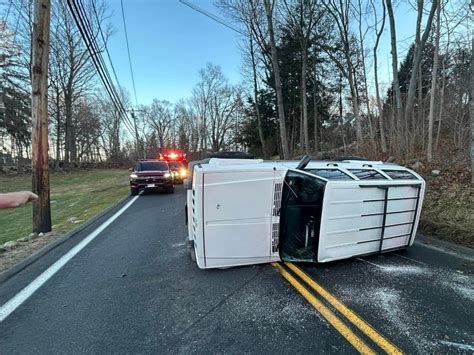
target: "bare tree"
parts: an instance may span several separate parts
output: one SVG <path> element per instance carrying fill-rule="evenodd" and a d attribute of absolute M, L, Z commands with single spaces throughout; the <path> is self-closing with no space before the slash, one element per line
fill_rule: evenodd
<path fill-rule="evenodd" d="M 350 0 L 329 0 L 324 3 L 325 8 L 333 18 L 338 30 L 340 43 L 343 56 L 343 61 L 333 54 L 332 49 L 326 52 L 332 59 L 338 67 L 341 72 L 348 81 L 351 95 L 351 100 L 356 127 L 356 137 L 359 144 L 362 142 L 362 128 L 360 118 L 360 110 L 359 99 L 356 76 L 356 68 L 352 54 L 354 52 L 351 45 L 352 39 L 352 34 L 350 28 L 350 20 L 351 16 L 350 11 Z"/>
<path fill-rule="evenodd" d="M 413 65 L 407 92 L 406 102 L 404 116 L 406 122 L 408 122 L 409 115 L 413 114 L 413 108 L 415 95 L 414 95 L 416 87 L 418 69 L 420 65 L 422 57 L 422 53 L 425 47 L 425 45 L 432 27 L 432 23 L 438 4 L 438 0 L 432 0 L 432 5 L 428 17 L 427 22 L 419 43 L 415 43 L 415 49 Z M 423 8 L 418 8 L 418 13 L 423 12 Z"/>
<path fill-rule="evenodd" d="M 374 76 L 376 96 L 377 104 L 380 135 L 381 149 L 384 154 L 388 151 L 386 142 L 384 125 L 383 118 L 383 108 L 382 101 L 380 95 L 379 83 L 378 76 L 378 48 L 380 41 L 385 26 L 386 14 L 386 10 L 385 3 L 386 2 L 382 1 L 383 10 L 382 11 L 382 17 L 380 29 L 377 29 L 378 23 L 376 9 L 373 0 L 371 0 L 371 4 L 375 18 L 375 24 L 374 24 L 376 36 L 376 40 L 373 48 L 374 64 Z"/>
<path fill-rule="evenodd" d="M 394 13 L 391 0 L 386 0 L 387 10 L 389 18 L 391 38 L 391 48 L 392 64 L 393 86 L 393 90 L 395 98 L 397 123 L 401 123 L 403 116 L 403 110 L 401 94 L 398 71 L 398 65 L 397 42 Z M 400 150 L 400 142 L 396 142 L 395 144 Z"/>
<path fill-rule="evenodd" d="M 431 83 L 430 98 L 429 122 L 428 129 L 428 137 L 427 156 L 427 160 L 431 163 L 433 156 L 433 131 L 435 112 L 435 104 L 437 96 L 437 81 L 438 73 L 439 51 L 440 36 L 441 12 L 442 0 L 440 0 L 440 4 L 437 8 L 436 17 L 436 24 L 435 43 L 433 63 Z"/>
<path fill-rule="evenodd" d="M 165 100 L 160 100 L 154 99 L 147 111 L 147 119 L 149 124 L 153 129 L 157 137 L 160 148 L 164 148 L 170 146 L 172 141 L 172 126 L 173 122 L 172 105 L 171 103 Z"/>
<path fill-rule="evenodd" d="M 472 30 L 471 39 L 471 47 L 470 70 L 470 128 L 470 142 L 469 146 L 470 148 L 471 170 L 471 184 L 474 185 L 474 30 Z M 474 1 L 471 0 L 471 12 L 472 12 L 471 16 L 474 17 Z"/>
<path fill-rule="evenodd" d="M 272 64 L 275 83 L 275 88 L 277 99 L 278 115 L 279 119 L 280 137 L 283 155 L 283 159 L 287 159 L 290 158 L 290 154 L 286 126 L 285 113 L 283 95 L 282 84 L 280 74 L 280 68 L 279 66 L 277 49 L 273 21 L 273 17 L 275 4 L 275 0 L 263 0 L 264 2 L 265 10 L 267 18 L 268 32 L 271 51 Z"/>
<path fill-rule="evenodd" d="M 307 96 L 307 79 L 308 53 L 313 30 L 322 16 L 322 12 L 317 13 L 317 8 L 320 4 L 315 0 L 300 0 L 295 3 L 289 4 L 288 0 L 283 0 L 286 10 L 285 14 L 287 18 L 288 24 L 291 29 L 298 39 L 301 50 L 301 88 L 300 86 L 301 97 L 302 127 L 304 139 L 303 149 L 308 154 L 310 150 L 309 141 L 308 111 Z"/>
<path fill-rule="evenodd" d="M 264 158 L 268 158 L 268 154 L 263 128 L 261 115 L 259 106 L 258 97 L 257 67 L 257 63 L 253 36 L 255 35 L 249 30 L 249 44 L 250 48 L 249 49 L 250 53 L 252 70 L 253 88 L 253 93 L 254 107 L 255 113 L 257 120 L 257 125 L 259 136 L 261 142 L 262 148 L 262 153 Z"/>

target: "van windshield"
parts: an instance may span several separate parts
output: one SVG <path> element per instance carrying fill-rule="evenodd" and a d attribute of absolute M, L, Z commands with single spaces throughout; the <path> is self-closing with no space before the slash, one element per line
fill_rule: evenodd
<path fill-rule="evenodd" d="M 316 260 L 318 247 L 322 208 L 325 186 L 325 182 L 309 175 L 294 171 L 288 171 L 283 188 L 280 216 L 280 254 L 282 259 L 288 261 L 312 261 Z"/>

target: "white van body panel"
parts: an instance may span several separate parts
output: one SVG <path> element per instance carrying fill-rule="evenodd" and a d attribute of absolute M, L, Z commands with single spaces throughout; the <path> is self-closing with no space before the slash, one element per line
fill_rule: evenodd
<path fill-rule="evenodd" d="M 361 255 L 375 253 L 396 248 L 402 248 L 413 244 L 412 232 L 416 231 L 419 220 L 418 203 L 421 207 L 424 188 L 420 183 L 407 186 L 402 183 L 391 181 L 380 181 L 375 185 L 364 182 L 356 185 L 351 181 L 346 183 L 342 182 L 327 182 L 323 206 L 318 253 L 318 262 L 326 262 Z M 386 211 L 384 211 L 385 203 L 385 186 L 388 191 Z M 383 225 L 385 226 L 383 240 L 381 242 L 381 230 Z M 419 187 L 421 188 L 419 201 L 417 201 Z"/>
<path fill-rule="evenodd" d="M 412 245 L 418 224 L 425 187 L 423 179 L 413 171 L 396 165 L 379 162 L 354 161 L 334 162 L 310 162 L 306 169 L 337 169 L 350 176 L 350 180 L 332 180 L 313 175 L 304 171 L 294 170 L 298 161 L 239 161 L 233 164 L 231 159 L 211 159 L 209 163 L 194 165 L 192 187 L 187 192 L 188 239 L 194 246 L 197 264 L 201 268 L 218 268 L 280 261 L 279 245 L 280 235 L 280 212 L 282 193 L 285 185 L 284 178 L 289 170 L 311 175 L 325 183 L 317 252 L 313 261 L 326 262 L 362 255 L 402 248 Z M 367 165 L 385 178 L 378 180 L 360 180 L 348 169 L 367 169 Z M 393 180 L 386 174 L 387 170 L 407 171 L 415 178 L 409 180 Z"/>

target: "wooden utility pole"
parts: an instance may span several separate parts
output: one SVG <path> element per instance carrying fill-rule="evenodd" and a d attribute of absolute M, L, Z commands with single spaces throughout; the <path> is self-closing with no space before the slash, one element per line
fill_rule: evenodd
<path fill-rule="evenodd" d="M 51 4 L 50 0 L 35 0 L 35 11 L 33 27 L 32 50 L 32 102 L 31 106 L 32 118 L 32 150 L 33 192 L 37 194 L 39 198 L 33 205 L 33 231 L 38 233 L 51 231 L 50 190 L 49 182 L 48 145 L 48 76 L 50 9 Z"/>

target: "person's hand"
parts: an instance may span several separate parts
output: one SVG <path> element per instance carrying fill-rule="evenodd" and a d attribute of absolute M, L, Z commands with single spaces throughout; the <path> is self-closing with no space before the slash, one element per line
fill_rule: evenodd
<path fill-rule="evenodd" d="M 23 198 L 27 198 L 25 202 L 25 203 L 37 201 L 39 197 L 35 193 L 28 191 L 21 191 L 20 194 L 22 194 Z"/>
<path fill-rule="evenodd" d="M 0 194 L 0 208 L 13 208 L 21 206 L 26 204 L 26 203 L 35 201 L 38 199 L 37 195 L 29 191 L 19 191 L 21 192 L 16 192 Z"/>

